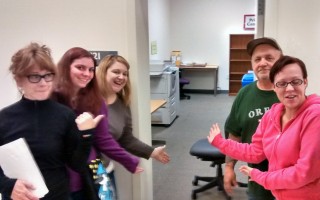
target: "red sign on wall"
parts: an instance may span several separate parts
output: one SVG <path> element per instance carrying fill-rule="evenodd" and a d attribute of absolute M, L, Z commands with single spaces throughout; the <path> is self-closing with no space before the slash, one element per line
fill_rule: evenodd
<path fill-rule="evenodd" d="M 244 30 L 254 30 L 256 25 L 256 20 L 255 15 L 244 15 Z"/>

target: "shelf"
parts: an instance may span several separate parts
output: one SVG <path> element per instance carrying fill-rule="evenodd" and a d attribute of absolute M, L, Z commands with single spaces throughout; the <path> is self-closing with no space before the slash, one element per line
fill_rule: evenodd
<path fill-rule="evenodd" d="M 237 75 L 243 75 L 247 73 L 248 72 L 230 72 L 230 74 L 231 74 L 234 75 L 232 74 Z"/>
<path fill-rule="evenodd" d="M 234 59 L 230 60 L 230 62 L 252 62 L 250 60 L 240 59 Z"/>
<path fill-rule="evenodd" d="M 251 59 L 247 52 L 246 47 L 248 42 L 255 38 L 253 34 L 230 34 L 229 60 L 229 95 L 236 95 L 242 86 L 242 79 L 243 75 L 247 73 L 251 68 Z"/>
<path fill-rule="evenodd" d="M 241 80 L 229 80 L 230 82 L 241 83 Z"/>

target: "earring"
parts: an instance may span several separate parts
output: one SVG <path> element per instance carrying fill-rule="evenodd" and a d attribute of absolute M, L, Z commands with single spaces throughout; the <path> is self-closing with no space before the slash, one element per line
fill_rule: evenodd
<path fill-rule="evenodd" d="M 24 90 L 20 87 L 18 87 L 18 91 L 22 94 L 24 94 Z"/>

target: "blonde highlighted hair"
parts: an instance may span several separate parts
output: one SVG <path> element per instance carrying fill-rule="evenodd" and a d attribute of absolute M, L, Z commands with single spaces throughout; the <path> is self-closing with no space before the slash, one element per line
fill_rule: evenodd
<path fill-rule="evenodd" d="M 127 60 L 121 56 L 117 55 L 108 55 L 101 60 L 98 66 L 96 71 L 96 75 L 98 82 L 101 95 L 106 99 L 109 95 L 107 89 L 106 89 L 108 84 L 105 78 L 108 70 L 114 63 L 118 62 L 123 64 L 127 67 L 128 71 L 128 77 L 127 82 L 123 89 L 118 93 L 119 98 L 122 99 L 125 104 L 125 105 L 129 106 L 131 97 L 131 88 L 129 72 L 130 66 Z"/>

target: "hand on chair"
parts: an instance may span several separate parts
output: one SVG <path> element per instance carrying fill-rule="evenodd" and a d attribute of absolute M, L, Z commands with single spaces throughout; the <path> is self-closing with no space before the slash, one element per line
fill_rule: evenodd
<path fill-rule="evenodd" d="M 219 127 L 217 123 L 215 123 L 215 125 L 214 123 L 210 129 L 209 136 L 208 134 L 207 138 L 210 144 L 212 144 L 212 142 L 216 136 L 220 134 L 220 132 L 221 132 Z"/>

